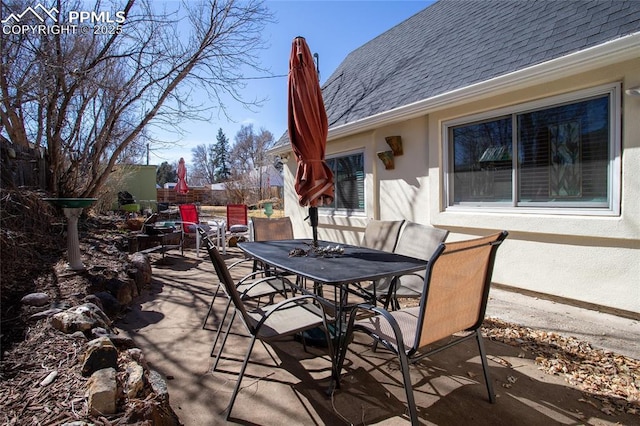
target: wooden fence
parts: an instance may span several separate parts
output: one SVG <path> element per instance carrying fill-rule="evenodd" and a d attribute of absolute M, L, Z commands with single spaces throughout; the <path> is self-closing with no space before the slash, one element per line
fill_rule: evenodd
<path fill-rule="evenodd" d="M 194 203 L 198 203 L 206 205 L 225 205 L 231 202 L 235 203 L 240 202 L 246 202 L 243 200 L 233 200 L 229 192 L 225 190 L 213 190 L 202 187 L 190 187 L 188 194 L 179 194 L 173 189 L 157 188 L 157 202 L 171 204 Z M 267 198 L 282 198 L 282 188 L 273 187 L 269 191 L 264 194 Z M 258 202 L 258 197 L 254 196 L 250 199 L 255 201 L 248 204 L 253 204 Z"/>
<path fill-rule="evenodd" d="M 2 187 L 9 188 L 26 187 L 26 188 L 46 190 L 48 182 L 49 170 L 45 148 L 36 148 L 17 146 L 11 143 L 3 137 L 0 137 L 0 166 Z"/>
<path fill-rule="evenodd" d="M 203 188 L 190 188 L 188 194 L 177 194 L 174 189 L 159 188 L 157 191 L 157 202 L 160 203 L 179 204 L 186 203 L 197 203 L 208 204 L 212 202 L 213 192 L 211 189 Z"/>

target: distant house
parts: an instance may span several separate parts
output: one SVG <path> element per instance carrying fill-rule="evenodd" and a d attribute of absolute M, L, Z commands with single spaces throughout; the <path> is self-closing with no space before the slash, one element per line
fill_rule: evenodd
<path fill-rule="evenodd" d="M 245 199 L 242 201 L 251 204 L 255 204 L 263 198 L 265 199 L 275 197 L 282 198 L 284 182 L 282 174 L 272 165 L 268 165 L 252 171 L 243 176 L 241 180 L 210 184 L 212 201 L 216 204 L 226 204 L 230 202 L 239 202 L 233 197 L 242 195 Z M 258 191 L 261 186 L 263 191 Z"/>
<path fill-rule="evenodd" d="M 468 238 L 506 228 L 511 234 L 500 250 L 493 277 L 497 284 L 564 298 L 640 317 L 640 1 L 505 1 L 440 0 L 349 54 L 323 85 L 323 96 L 330 124 L 327 148 L 327 163 L 336 170 L 336 200 L 332 206 L 320 209 L 319 238 L 357 244 L 369 219 L 389 220 L 402 218 L 450 230 L 449 240 Z M 271 152 L 292 160 L 285 162 L 285 214 L 293 218 L 296 236 L 310 235 L 311 229 L 304 221 L 308 211 L 298 206 L 293 184 L 295 165 L 286 133 Z M 391 155 L 391 136 L 401 137 L 402 155 Z"/>

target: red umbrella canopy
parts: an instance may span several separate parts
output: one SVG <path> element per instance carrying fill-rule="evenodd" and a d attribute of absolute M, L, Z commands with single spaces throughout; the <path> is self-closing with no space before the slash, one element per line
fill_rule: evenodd
<path fill-rule="evenodd" d="M 178 181 L 175 189 L 178 194 L 187 194 L 189 190 L 186 180 L 186 169 L 185 160 L 182 158 L 180 158 L 178 166 L 177 173 Z"/>
<path fill-rule="evenodd" d="M 295 189 L 299 197 L 299 205 L 304 206 L 315 207 L 331 203 L 334 198 L 333 174 L 325 162 L 325 153 L 328 130 L 328 123 L 317 73 L 311 52 L 303 37 L 297 37 L 293 40 L 289 66 L 288 89 L 288 128 L 291 145 L 297 161 L 297 167 L 295 183 Z"/>

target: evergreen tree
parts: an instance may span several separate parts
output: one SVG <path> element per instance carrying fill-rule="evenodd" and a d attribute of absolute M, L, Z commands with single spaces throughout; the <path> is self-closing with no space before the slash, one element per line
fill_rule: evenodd
<path fill-rule="evenodd" d="M 165 161 L 158 168 L 156 174 L 156 183 L 162 187 L 163 187 L 165 183 L 170 182 L 177 182 L 177 170 L 175 165 L 171 165 Z"/>
<path fill-rule="evenodd" d="M 212 160 L 215 172 L 215 182 L 223 182 L 229 179 L 231 172 L 229 166 L 229 142 L 221 127 L 219 130 L 216 138 L 217 140 L 216 144 L 210 147 L 211 153 L 210 157 Z"/>

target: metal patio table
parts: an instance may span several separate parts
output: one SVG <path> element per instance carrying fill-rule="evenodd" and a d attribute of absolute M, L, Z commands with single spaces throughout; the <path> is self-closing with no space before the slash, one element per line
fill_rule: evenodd
<path fill-rule="evenodd" d="M 350 314 L 355 310 L 355 305 L 348 305 L 348 293 L 357 293 L 354 284 L 416 272 L 426 268 L 427 261 L 402 255 L 369 248 L 322 241 L 317 242 L 320 248 L 328 246 L 333 247 L 338 245 L 344 250 L 342 254 L 322 255 L 313 251 L 311 238 L 290 240 L 247 242 L 238 243 L 238 247 L 248 255 L 287 273 L 294 274 L 301 278 L 313 281 L 315 287 L 332 286 L 337 293 L 334 298 L 336 313 L 336 330 L 344 331 Z M 339 388 L 339 381 L 349 339 L 346 333 L 336 333 L 332 372 L 334 384 Z M 291 251 L 298 249 L 309 250 L 307 256 L 290 256 Z"/>

